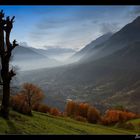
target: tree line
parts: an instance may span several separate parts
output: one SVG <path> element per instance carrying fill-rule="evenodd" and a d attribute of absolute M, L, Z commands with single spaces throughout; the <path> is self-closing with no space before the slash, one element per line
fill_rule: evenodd
<path fill-rule="evenodd" d="M 67 101 L 67 102 L 64 113 L 63 111 L 62 113 L 58 108 L 48 106 L 42 102 L 45 97 L 43 91 L 37 86 L 33 84 L 29 83 L 24 83 L 26 84 L 23 84 L 21 91 L 15 95 L 11 96 L 10 102 L 11 108 L 21 113 L 29 115 L 32 115 L 32 110 L 44 113 L 48 113 L 55 116 L 68 117 L 69 117 L 78 121 L 87 122 L 96 124 L 109 125 L 113 125 L 119 123 L 123 123 L 127 121 L 132 119 L 139 118 L 140 116 L 137 114 L 129 111 L 123 108 L 117 109 L 111 108 L 106 110 L 103 115 L 96 107 L 95 107 L 87 103 L 78 102 L 71 100 Z M 131 125 L 132 124 L 127 125 L 130 127 Z"/>

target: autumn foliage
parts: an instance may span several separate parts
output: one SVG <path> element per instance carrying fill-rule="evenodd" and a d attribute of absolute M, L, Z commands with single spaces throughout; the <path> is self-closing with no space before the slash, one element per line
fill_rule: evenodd
<path fill-rule="evenodd" d="M 89 110 L 90 105 L 86 103 L 80 103 L 79 106 L 79 116 L 81 116 L 87 118 L 88 108 Z"/>
<path fill-rule="evenodd" d="M 127 121 L 128 120 L 138 118 L 138 115 L 132 112 L 126 111 L 124 108 L 123 110 L 117 109 L 108 109 L 105 113 L 105 114 L 101 116 L 100 111 L 96 108 L 86 103 L 79 103 L 71 100 L 67 102 L 66 107 L 66 115 L 79 121 L 87 122 L 85 121 L 87 121 L 91 123 L 97 123 L 105 125 L 109 125 L 118 123 L 123 123 Z M 131 125 L 126 123 L 124 127 L 128 127 Z"/>
<path fill-rule="evenodd" d="M 80 116 L 76 116 L 74 119 L 78 121 L 85 122 L 87 122 L 87 119 L 84 117 Z"/>
<path fill-rule="evenodd" d="M 55 116 L 59 116 L 61 114 L 60 111 L 56 108 L 51 108 L 50 110 L 50 114 Z"/>
<path fill-rule="evenodd" d="M 66 110 L 67 116 L 69 116 L 76 119 L 76 120 L 87 121 L 93 123 L 97 123 L 97 122 L 100 118 L 100 114 L 99 110 L 98 110 L 94 107 L 86 103 L 80 103 L 72 101 L 68 101 L 66 106 Z"/>
<path fill-rule="evenodd" d="M 25 83 L 23 86 L 21 91 L 17 94 L 16 95 L 11 97 L 11 104 L 12 108 L 20 112 L 27 114 L 31 114 L 31 112 L 34 105 L 34 108 L 36 104 L 37 105 L 43 100 L 44 96 L 43 92 L 40 88 L 35 85 L 29 83 Z"/>
<path fill-rule="evenodd" d="M 133 128 L 132 124 L 129 124 L 125 123 L 126 121 L 131 119 L 138 118 L 138 114 L 136 114 L 132 112 L 127 111 L 124 109 L 108 109 L 105 113 L 105 114 L 101 116 L 100 112 L 98 109 L 91 105 L 87 103 L 83 103 L 70 100 L 67 102 L 65 112 L 60 112 L 57 108 L 51 107 L 50 107 L 47 105 L 42 103 L 42 101 L 44 97 L 44 95 L 41 89 L 33 84 L 27 83 L 23 85 L 22 89 L 19 93 L 14 96 L 11 97 L 11 107 L 19 112 L 26 114 L 31 114 L 32 109 L 33 110 L 44 113 L 48 113 L 54 116 L 59 116 L 64 117 L 68 116 L 78 121 L 93 123 L 97 123 L 105 125 L 109 125 L 118 124 L 120 128 L 121 127 L 124 128 L 128 128 L 132 129 Z"/>
<path fill-rule="evenodd" d="M 42 90 L 38 87 L 37 86 L 30 83 L 25 83 L 23 86 L 23 91 L 22 89 L 21 93 L 24 97 L 25 101 L 28 105 L 28 106 L 31 110 L 33 105 L 38 103 L 42 101 L 44 98 L 44 94 Z"/>
<path fill-rule="evenodd" d="M 66 106 L 66 110 L 67 116 L 73 117 L 78 115 L 78 103 L 77 103 L 73 101 L 68 101 Z"/>
<path fill-rule="evenodd" d="M 88 110 L 87 114 L 87 118 L 88 122 L 93 123 L 97 123 L 100 119 L 100 114 L 99 110 L 98 110 L 94 107 L 89 107 Z"/>
<path fill-rule="evenodd" d="M 24 96 L 22 94 L 18 94 L 16 95 L 11 97 L 11 102 L 10 102 L 13 109 L 19 112 L 26 114 L 30 114 L 30 111 L 28 107 L 26 102 L 24 100 Z"/>
<path fill-rule="evenodd" d="M 66 106 L 66 110 L 67 116 L 71 116 L 72 117 L 77 116 L 81 116 L 86 118 L 87 116 L 88 109 L 90 105 L 86 103 L 80 103 L 72 101 L 68 101 Z"/>
<path fill-rule="evenodd" d="M 45 104 L 39 103 L 41 104 L 35 104 L 32 108 L 33 110 L 44 113 L 49 113 L 51 108 Z"/>
<path fill-rule="evenodd" d="M 102 118 L 102 124 L 107 125 L 114 124 L 118 122 L 124 122 L 128 120 L 136 118 L 138 116 L 134 113 L 130 112 L 123 110 L 125 111 L 111 109 L 109 110 L 107 110 L 105 114 Z"/>

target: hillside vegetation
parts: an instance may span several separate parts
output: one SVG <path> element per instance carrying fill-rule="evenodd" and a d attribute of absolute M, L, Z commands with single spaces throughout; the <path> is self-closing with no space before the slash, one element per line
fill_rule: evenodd
<path fill-rule="evenodd" d="M 0 134 L 134 134 L 138 133 L 134 131 L 129 131 L 121 129 L 117 129 L 112 127 L 108 127 L 86 123 L 73 120 L 69 118 L 55 117 L 47 114 L 35 112 L 33 112 L 33 116 L 28 116 L 18 113 L 14 111 L 11 111 L 10 114 L 10 120 L 6 120 L 0 117 Z"/>

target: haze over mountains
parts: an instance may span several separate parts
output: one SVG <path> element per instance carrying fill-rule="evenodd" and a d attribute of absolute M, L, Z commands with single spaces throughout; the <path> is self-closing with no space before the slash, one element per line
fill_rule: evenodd
<path fill-rule="evenodd" d="M 62 62 L 66 61 L 69 57 L 76 53 L 76 51 L 74 49 L 68 48 L 52 47 L 50 46 L 51 47 L 47 47 L 44 51 L 44 49 L 36 49 L 36 52 L 40 53 L 50 58 L 55 59 Z"/>
<path fill-rule="evenodd" d="M 21 83 L 26 81 L 38 84 L 45 92 L 47 97 L 46 102 L 51 105 L 55 105 L 60 108 L 63 109 L 65 103 L 68 98 L 75 100 L 83 101 L 88 102 L 95 105 L 103 110 L 108 107 L 113 106 L 121 105 L 133 111 L 140 112 L 139 108 L 140 104 L 139 100 L 140 98 L 139 89 L 140 91 L 140 64 L 139 66 L 140 58 L 140 17 L 137 17 L 135 20 L 125 26 L 119 31 L 113 34 L 109 33 L 93 41 L 83 49 L 74 55 L 73 54 L 73 58 L 81 56 L 80 57 L 79 61 L 68 65 L 62 66 L 55 68 L 43 69 L 26 72 L 21 73 L 20 78 L 22 79 Z"/>
<path fill-rule="evenodd" d="M 89 58 L 89 55 L 92 55 L 94 52 L 94 47 L 104 42 L 109 39 L 112 35 L 113 33 L 110 32 L 110 33 L 105 34 L 95 40 L 94 40 L 90 43 L 87 45 L 82 49 L 76 53 L 70 58 L 74 61 L 77 60 L 75 61 L 82 59 L 80 58 L 85 58 L 83 59 L 87 58 L 87 54 Z"/>
<path fill-rule="evenodd" d="M 98 59 L 100 58 L 108 55 L 125 47 L 131 43 L 132 42 L 139 41 L 140 39 L 139 37 L 140 33 L 140 27 L 139 29 L 140 23 L 140 17 L 137 17 L 133 22 L 128 24 L 123 28 L 119 31 L 111 36 L 110 35 L 110 39 L 105 41 L 105 42 L 98 44 L 94 48 L 91 52 L 91 54 L 87 53 L 88 56 L 83 58 L 84 59 L 86 58 L 88 61 Z M 87 58 L 87 57 L 89 58 L 87 59 Z"/>
<path fill-rule="evenodd" d="M 42 49 L 38 49 L 31 47 L 29 47 L 21 45 L 18 48 L 17 46 L 13 52 L 13 62 L 12 60 L 13 65 L 17 65 L 20 70 L 29 70 L 41 68 L 55 67 L 56 66 L 63 65 L 64 63 L 64 62 L 60 60 L 64 60 L 68 58 L 68 56 L 72 55 L 75 51 L 71 49 L 64 48 L 60 48 Z M 66 55 L 67 57 L 64 56 Z"/>

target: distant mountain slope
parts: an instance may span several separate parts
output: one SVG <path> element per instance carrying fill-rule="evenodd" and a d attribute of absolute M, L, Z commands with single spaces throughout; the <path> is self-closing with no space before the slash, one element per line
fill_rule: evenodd
<path fill-rule="evenodd" d="M 73 53 L 76 51 L 73 49 L 68 48 L 54 47 L 50 48 L 52 47 L 45 49 L 46 50 L 42 49 L 37 49 L 37 51 L 43 54 L 48 56 L 55 55 L 60 55 L 66 53 Z"/>
<path fill-rule="evenodd" d="M 48 57 L 42 54 L 34 48 L 21 46 L 19 46 L 15 48 L 12 53 L 13 58 L 12 59 L 12 64 L 17 66 L 21 69 L 19 70 L 26 70 L 35 69 L 47 67 L 51 67 L 59 65 L 59 62 L 54 59 Z"/>
<path fill-rule="evenodd" d="M 30 47 L 19 46 L 14 49 L 12 55 L 13 53 L 14 58 L 18 60 L 19 62 L 19 60 L 34 59 L 46 58 L 48 58 L 43 55 L 37 52 L 30 48 Z"/>
<path fill-rule="evenodd" d="M 43 49 L 35 49 L 37 50 L 33 49 L 36 51 L 41 54 L 43 54 L 43 55 L 53 59 L 55 59 L 62 62 L 63 61 L 67 60 L 67 59 L 73 55 L 76 51 L 74 49 L 68 48 L 54 47 L 49 47 L 51 48 Z"/>
<path fill-rule="evenodd" d="M 98 59 L 108 55 L 125 47 L 129 45 L 130 43 L 135 42 L 140 40 L 140 16 L 138 17 L 133 21 L 125 26 L 119 31 L 115 33 L 106 41 L 102 44 L 96 45 L 94 48 L 94 50 L 91 55 L 88 56 L 84 58 L 84 56 L 81 61 L 90 61 Z"/>
<path fill-rule="evenodd" d="M 85 57 L 89 55 L 90 55 L 90 53 L 94 51 L 94 47 L 100 44 L 101 44 L 107 40 L 111 37 L 113 33 L 109 33 L 105 34 L 101 36 L 95 40 L 94 40 L 90 43 L 87 45 L 82 49 L 76 53 L 72 56 L 72 59 L 79 59 L 83 57 Z"/>

